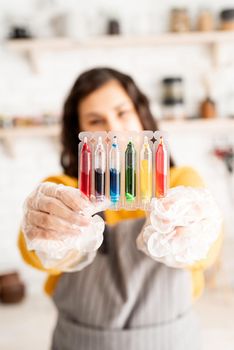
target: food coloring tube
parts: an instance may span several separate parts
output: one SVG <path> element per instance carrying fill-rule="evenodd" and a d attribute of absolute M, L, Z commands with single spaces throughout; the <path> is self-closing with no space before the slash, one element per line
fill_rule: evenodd
<path fill-rule="evenodd" d="M 144 137 L 144 142 L 142 148 L 140 152 L 140 190 L 141 200 L 145 203 L 149 203 L 152 197 L 152 164 L 153 166 L 152 159 L 152 152 L 150 146 L 149 141 L 147 136 Z"/>
<path fill-rule="evenodd" d="M 125 197 L 127 202 L 132 202 L 135 200 L 136 196 L 136 151 L 133 142 L 131 137 L 127 145 L 127 147 L 125 153 Z"/>
<path fill-rule="evenodd" d="M 116 136 L 114 136 L 111 147 L 110 151 L 109 164 L 109 169 L 110 182 L 109 180 L 110 186 L 110 200 L 114 203 L 115 203 L 119 202 L 120 198 L 121 178 L 121 166 L 120 155 L 120 151 Z"/>
<path fill-rule="evenodd" d="M 94 171 L 95 175 L 94 179 L 95 183 L 95 196 L 98 201 L 101 201 L 105 199 L 105 188 L 106 180 L 105 182 L 106 174 L 106 152 L 102 142 L 102 138 L 103 137 L 99 136 L 98 141 L 98 143 L 95 150 L 95 154 L 94 163 L 95 161 Z"/>
<path fill-rule="evenodd" d="M 163 138 L 161 135 L 159 144 L 156 151 L 155 158 L 155 165 L 156 191 L 156 197 L 159 198 L 165 197 L 167 193 L 168 187 L 168 156 L 166 148 L 164 142 Z"/>
<path fill-rule="evenodd" d="M 81 191 L 88 197 L 90 197 L 91 193 L 91 188 L 92 174 L 91 176 L 92 168 L 92 161 L 91 150 L 89 145 L 87 141 L 87 137 L 85 137 L 84 140 L 83 146 L 81 151 L 80 168 L 80 173 L 79 186 Z"/>

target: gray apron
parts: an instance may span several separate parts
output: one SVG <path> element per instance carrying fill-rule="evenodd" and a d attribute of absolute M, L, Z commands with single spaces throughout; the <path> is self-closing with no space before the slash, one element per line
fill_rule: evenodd
<path fill-rule="evenodd" d="M 55 290 L 53 298 L 58 311 L 58 321 L 54 332 L 52 346 L 52 350 L 188 350 L 200 350 L 200 334 L 197 320 L 192 311 L 192 284 L 191 275 L 187 270 L 170 268 L 151 259 L 136 248 L 136 239 L 144 224 L 144 219 L 127 220 L 109 228 L 105 235 L 105 243 L 108 253 L 104 254 L 99 251 L 93 262 L 81 271 L 72 273 L 64 273 L 59 280 Z"/>

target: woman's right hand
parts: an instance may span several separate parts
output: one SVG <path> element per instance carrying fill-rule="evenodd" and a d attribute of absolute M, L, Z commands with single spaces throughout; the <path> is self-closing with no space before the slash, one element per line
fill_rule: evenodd
<path fill-rule="evenodd" d="M 24 205 L 23 230 L 28 239 L 33 239 L 36 237 L 46 239 L 59 239 L 69 235 L 77 234 L 77 232 L 80 232 L 82 226 L 86 226 L 89 224 L 89 220 L 88 216 L 85 216 L 85 210 L 92 210 L 92 203 L 77 189 L 70 187 L 47 182 L 45 183 L 41 183 L 27 198 Z"/>
<path fill-rule="evenodd" d="M 72 187 L 46 182 L 40 184 L 27 198 L 24 205 L 24 212 L 22 228 L 26 241 L 29 250 L 34 250 L 38 253 L 52 257 L 57 260 L 64 258 L 68 253 L 76 251 L 83 254 L 87 253 L 94 252 L 99 248 L 103 240 L 104 222 L 99 215 L 91 216 L 100 211 L 104 210 L 109 206 L 108 202 L 99 203 L 90 201 L 80 190 Z"/>

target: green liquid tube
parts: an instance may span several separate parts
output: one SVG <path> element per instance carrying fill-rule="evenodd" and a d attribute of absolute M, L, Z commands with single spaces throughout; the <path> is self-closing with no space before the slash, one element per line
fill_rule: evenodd
<path fill-rule="evenodd" d="M 132 202 L 135 200 L 136 196 L 136 151 L 133 144 L 132 140 L 130 139 L 125 152 L 125 197 L 127 202 Z"/>

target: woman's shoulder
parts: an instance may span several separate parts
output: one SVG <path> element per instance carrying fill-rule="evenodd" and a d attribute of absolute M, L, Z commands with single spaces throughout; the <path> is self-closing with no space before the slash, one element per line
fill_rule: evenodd
<path fill-rule="evenodd" d="M 202 178 L 198 172 L 193 167 L 187 166 L 181 166 L 179 167 L 172 167 L 170 170 L 170 187 L 181 186 L 204 187 L 204 182 Z"/>
<path fill-rule="evenodd" d="M 77 178 L 72 177 L 64 174 L 56 174 L 58 175 L 53 175 L 49 176 L 42 181 L 45 182 L 52 182 L 58 184 L 62 184 L 66 186 L 77 187 L 78 187 L 78 183 Z"/>

